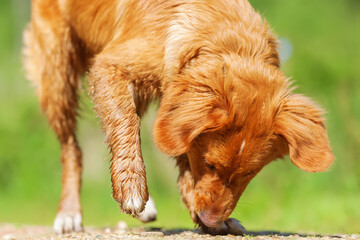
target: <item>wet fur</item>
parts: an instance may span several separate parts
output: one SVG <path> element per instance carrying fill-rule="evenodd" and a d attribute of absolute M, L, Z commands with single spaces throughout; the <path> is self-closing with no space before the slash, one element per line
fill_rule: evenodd
<path fill-rule="evenodd" d="M 325 171 L 334 160 L 329 144 L 321 109 L 305 96 L 293 93 L 288 81 L 279 68 L 277 41 L 266 24 L 246 0 L 204 1 L 159 0 L 121 1 L 110 0 L 104 1 L 33 0 L 31 21 L 24 34 L 24 52 L 27 74 L 37 88 L 41 106 L 61 144 L 62 180 L 63 188 L 57 216 L 69 217 L 74 220 L 69 229 L 60 224 L 60 232 L 79 230 L 77 216 L 81 215 L 80 193 L 81 179 L 81 154 L 75 133 L 78 98 L 79 78 L 88 71 L 91 95 L 112 153 L 111 172 L 113 195 L 123 211 L 136 216 L 143 210 L 148 197 L 145 169 L 140 148 L 140 119 L 152 99 L 160 100 L 160 107 L 154 127 L 154 139 L 159 148 L 168 155 L 176 157 L 180 172 L 178 181 L 183 198 L 195 223 L 199 224 L 205 231 L 215 233 L 228 233 L 230 229 L 219 228 L 227 219 L 250 180 L 270 161 L 289 153 L 293 164 L 309 172 Z"/>

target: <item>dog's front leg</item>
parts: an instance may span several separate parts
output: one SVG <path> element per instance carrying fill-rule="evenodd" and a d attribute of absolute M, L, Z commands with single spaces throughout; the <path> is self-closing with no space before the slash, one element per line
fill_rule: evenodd
<path fill-rule="evenodd" d="M 95 106 L 95 110 L 102 120 L 103 128 L 112 154 L 111 175 L 114 199 L 120 204 L 120 208 L 127 213 L 136 216 L 143 210 L 148 198 L 148 193 L 146 179 L 145 166 L 142 157 L 140 139 L 140 119 L 137 113 L 134 98 L 134 87 L 128 74 L 118 65 L 114 63 L 114 59 L 111 59 L 111 55 L 101 54 L 96 59 L 95 63 L 92 68 L 90 76 L 91 92 Z"/>

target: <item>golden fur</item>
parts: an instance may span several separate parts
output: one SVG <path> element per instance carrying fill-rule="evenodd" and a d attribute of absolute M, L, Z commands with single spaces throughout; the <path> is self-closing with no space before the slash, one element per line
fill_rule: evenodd
<path fill-rule="evenodd" d="M 76 231 L 81 229 L 80 187 L 81 183 L 81 152 L 78 146 L 75 132 L 79 77 L 88 71 L 91 95 L 112 153 L 111 174 L 114 200 L 118 201 L 123 211 L 136 216 L 143 210 L 148 197 L 145 169 L 140 148 L 140 118 L 153 98 L 160 100 L 160 107 L 154 127 L 154 139 L 159 148 L 168 155 L 176 157 L 180 172 L 178 181 L 184 202 L 188 206 L 192 219 L 206 231 L 213 233 L 234 233 L 229 216 L 250 180 L 269 162 L 288 153 L 293 163 L 301 169 L 311 172 L 325 171 L 334 160 L 329 144 L 321 109 L 305 96 L 293 94 L 289 82 L 279 68 L 276 38 L 270 32 L 267 25 L 246 0 L 117 0 L 57 0 L 33 0 L 31 21 L 24 34 L 25 65 L 28 76 L 37 87 L 41 106 L 60 141 L 63 172 L 62 180 L 63 186 L 56 227 L 59 232 Z"/>

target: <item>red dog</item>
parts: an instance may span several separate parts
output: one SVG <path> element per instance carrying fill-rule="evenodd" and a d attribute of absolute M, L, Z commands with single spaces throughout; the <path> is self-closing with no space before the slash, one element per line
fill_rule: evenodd
<path fill-rule="evenodd" d="M 140 118 L 153 98 L 160 100 L 160 107 L 154 128 L 155 141 L 161 150 L 171 156 L 175 156 L 180 170 L 179 182 L 181 193 L 194 221 L 202 227 L 204 231 L 212 233 L 241 233 L 241 226 L 234 220 L 228 218 L 249 181 L 270 161 L 289 153 L 293 163 L 301 169 L 311 172 L 325 171 L 335 159 L 331 151 L 321 110 L 310 99 L 298 94 L 293 94 L 289 82 L 279 68 L 277 42 L 270 32 L 267 25 L 246 0 L 97 0 L 32 0 L 32 19 L 25 33 L 25 64 L 29 77 L 37 86 L 41 106 L 58 137 L 61 145 L 61 160 L 63 168 L 61 201 L 54 226 L 57 232 L 81 231 L 80 179 L 81 175 L 81 154 L 75 134 L 78 97 L 79 77 L 88 72 L 95 109 L 102 122 L 112 154 L 111 174 L 114 197 L 124 212 L 137 216 L 142 212 L 148 199 L 145 170 L 140 147 Z M 147 216 L 144 221 L 150 220 L 154 217 Z"/>

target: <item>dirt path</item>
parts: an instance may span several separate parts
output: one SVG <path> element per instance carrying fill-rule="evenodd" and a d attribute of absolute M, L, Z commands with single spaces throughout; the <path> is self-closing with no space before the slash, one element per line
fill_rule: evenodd
<path fill-rule="evenodd" d="M 60 239 L 85 239 L 89 240 L 108 239 L 187 239 L 241 239 L 245 240 L 250 239 L 329 239 L 346 239 L 351 240 L 360 239 L 360 235 L 352 234 L 354 235 L 343 235 L 339 234 L 333 235 L 314 235 L 298 234 L 274 232 L 249 232 L 244 236 L 235 236 L 231 235 L 221 236 L 212 236 L 199 233 L 199 230 L 172 229 L 172 230 L 161 229 L 135 228 L 128 228 L 125 222 L 119 222 L 116 226 L 109 228 L 96 228 L 86 227 L 84 232 L 78 233 L 59 235 L 53 234 L 51 227 L 43 226 L 26 226 L 16 227 L 15 225 L 5 224 L 0 225 L 0 239 L 3 240 L 26 239 L 49 239 L 53 240 Z"/>

